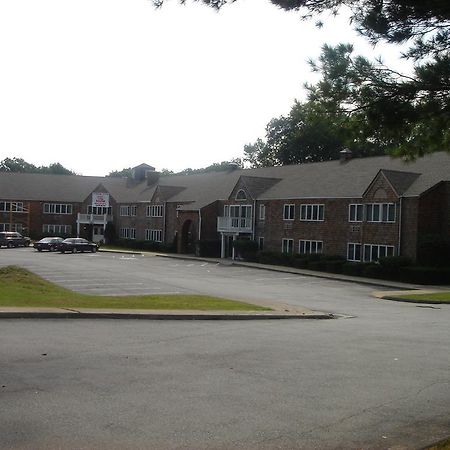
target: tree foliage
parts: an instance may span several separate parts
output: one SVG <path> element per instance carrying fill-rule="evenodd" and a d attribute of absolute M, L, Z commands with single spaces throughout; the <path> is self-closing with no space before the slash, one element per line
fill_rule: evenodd
<path fill-rule="evenodd" d="M 364 131 L 370 142 L 382 142 L 385 148 L 405 157 L 413 158 L 437 150 L 450 150 L 450 1 L 444 0 L 270 0 L 282 9 L 299 11 L 303 18 L 317 17 L 320 24 L 323 13 L 338 14 L 341 7 L 346 7 L 350 12 L 350 21 L 359 33 L 375 44 L 381 41 L 397 44 L 408 43 L 408 49 L 403 56 L 416 64 L 413 74 L 402 74 L 383 65 L 381 61 L 371 61 L 361 56 L 353 57 L 351 45 L 325 47 L 321 58 L 312 64 L 314 69 L 320 71 L 323 76 L 321 82 L 315 86 L 308 86 L 309 101 L 319 102 L 327 115 L 340 114 L 356 117 L 355 123 L 364 123 Z M 285 141 L 299 133 L 290 128 L 294 122 L 289 118 L 274 119 L 268 126 L 266 142 L 271 143 L 274 134 L 274 145 L 269 150 L 259 142 L 246 147 L 247 160 L 251 160 L 255 152 L 273 159 L 274 163 L 284 163 L 281 155 L 277 155 L 276 148 L 280 146 L 289 154 L 286 144 L 276 137 L 283 129 Z M 212 7 L 219 8 L 235 0 L 198 0 Z M 305 128 L 302 141 L 306 146 L 307 137 Z M 294 105 L 291 115 L 301 108 Z M 155 0 L 155 4 L 161 5 L 164 0 Z M 324 156 L 329 151 L 324 147 Z M 319 130 L 321 124 L 315 122 Z"/>
<path fill-rule="evenodd" d="M 36 166 L 33 164 L 27 162 L 23 159 L 14 157 L 12 158 L 6 158 L 0 161 L 0 172 L 30 173 L 56 174 L 71 175 L 75 175 L 75 172 L 65 168 L 59 163 L 53 163 L 47 166 Z"/>

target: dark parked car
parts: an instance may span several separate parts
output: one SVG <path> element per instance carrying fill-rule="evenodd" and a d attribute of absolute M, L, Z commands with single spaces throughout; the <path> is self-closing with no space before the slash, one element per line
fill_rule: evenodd
<path fill-rule="evenodd" d="M 46 250 L 51 251 L 55 251 L 59 250 L 60 245 L 63 241 L 63 238 L 59 237 L 45 237 L 39 241 L 34 243 L 33 247 L 37 250 L 39 251 Z"/>
<path fill-rule="evenodd" d="M 14 232 L 0 232 L 0 247 L 5 246 L 9 248 L 17 247 L 22 246 L 29 246 L 31 242 L 30 238 L 22 236 L 20 233 Z"/>
<path fill-rule="evenodd" d="M 78 251 L 81 252 L 89 251 L 90 252 L 96 252 L 98 248 L 97 243 L 90 242 L 85 239 L 81 238 L 69 238 L 62 241 L 60 245 L 59 249 L 61 253 L 65 253 L 66 251 L 74 253 Z"/>

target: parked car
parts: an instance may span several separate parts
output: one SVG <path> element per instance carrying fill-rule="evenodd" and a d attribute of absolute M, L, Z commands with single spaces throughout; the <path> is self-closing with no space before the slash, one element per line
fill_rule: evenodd
<path fill-rule="evenodd" d="M 41 250 L 55 251 L 59 250 L 60 244 L 62 243 L 64 239 L 60 237 L 46 237 L 34 243 L 33 247 L 40 252 Z"/>
<path fill-rule="evenodd" d="M 0 247 L 5 246 L 8 248 L 10 248 L 22 246 L 26 247 L 30 245 L 31 241 L 29 237 L 22 236 L 19 232 L 0 232 Z"/>
<path fill-rule="evenodd" d="M 97 243 L 90 242 L 85 239 L 81 238 L 70 238 L 63 240 L 60 244 L 59 250 L 61 253 L 70 252 L 74 253 L 78 251 L 81 252 L 89 251 L 92 252 L 96 252 L 98 248 Z"/>

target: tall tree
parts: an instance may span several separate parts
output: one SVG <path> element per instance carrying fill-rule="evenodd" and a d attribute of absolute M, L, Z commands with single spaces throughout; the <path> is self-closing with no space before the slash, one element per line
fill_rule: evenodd
<path fill-rule="evenodd" d="M 395 148 L 397 154 L 412 158 L 427 152 L 445 149 L 450 149 L 450 3 L 445 0 L 270 0 L 282 9 L 299 11 L 303 18 L 318 17 L 320 22 L 321 14 L 327 12 L 338 14 L 341 7 L 347 7 L 350 12 L 350 20 L 360 34 L 364 36 L 372 43 L 383 41 L 396 44 L 409 42 L 409 48 L 403 56 L 415 62 L 414 74 L 403 74 L 384 66 L 380 61 L 372 62 L 365 58 L 351 56 L 352 49 L 347 46 L 327 47 L 316 65 L 325 75 L 323 83 L 310 90 L 310 96 L 321 96 L 324 101 L 329 97 L 350 115 L 356 115 L 362 111 L 366 112 L 368 123 L 373 125 L 372 135 L 377 135 L 383 127 L 384 139 L 391 140 L 389 148 Z M 236 0 L 198 0 L 212 7 L 219 8 Z M 153 0 L 159 7 L 165 0 Z"/>
<path fill-rule="evenodd" d="M 73 175 L 76 173 L 66 168 L 59 163 L 53 163 L 48 166 L 36 166 L 33 164 L 27 162 L 23 159 L 14 157 L 12 158 L 6 158 L 0 161 L 0 172 L 30 173 L 58 174 L 69 175 Z"/>

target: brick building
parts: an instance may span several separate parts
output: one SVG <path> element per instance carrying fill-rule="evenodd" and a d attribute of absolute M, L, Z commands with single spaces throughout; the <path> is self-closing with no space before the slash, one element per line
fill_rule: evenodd
<path fill-rule="evenodd" d="M 256 240 L 261 249 L 297 253 L 322 253 L 345 256 L 348 260 L 369 261 L 387 255 L 403 255 L 416 258 L 418 241 L 424 236 L 431 235 L 441 239 L 450 239 L 450 154 L 442 152 L 428 155 L 410 164 L 387 156 L 353 159 L 345 153 L 340 161 L 241 170 L 232 164 L 227 171 L 201 174 L 160 176 L 153 167 L 143 164 L 134 168 L 132 178 L 120 178 L 0 173 L 0 230 L 18 230 L 35 237 L 46 235 L 79 235 L 98 241 L 103 240 L 106 224 L 112 223 L 119 238 L 152 241 L 176 245 L 179 253 L 192 253 L 198 240 L 220 240 L 222 258 L 233 256 L 232 241 L 239 238 Z"/>

